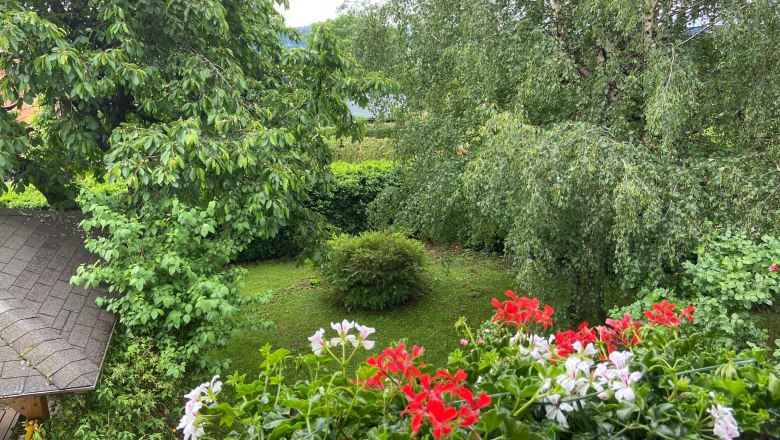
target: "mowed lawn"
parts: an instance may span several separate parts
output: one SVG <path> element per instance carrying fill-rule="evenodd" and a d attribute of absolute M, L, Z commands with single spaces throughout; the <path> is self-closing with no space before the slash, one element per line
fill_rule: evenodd
<path fill-rule="evenodd" d="M 458 346 L 459 336 L 454 324 L 461 317 L 466 317 L 470 325 L 477 326 L 492 316 L 491 298 L 502 297 L 506 289 L 516 289 L 516 284 L 504 259 L 471 252 L 435 250 L 429 250 L 430 263 L 428 267 L 429 293 L 414 302 L 393 311 L 378 313 L 362 311 L 346 311 L 335 304 L 327 287 L 320 282 L 318 272 L 310 266 L 299 266 L 290 261 L 271 261 L 248 266 L 243 291 L 245 295 L 259 295 L 271 288 L 273 296 L 269 304 L 249 306 L 241 312 L 239 319 L 247 323 L 273 322 L 273 328 L 250 330 L 233 339 L 227 347 L 219 352 L 219 357 L 232 360 L 230 370 L 250 374 L 257 371 L 260 357 L 257 349 L 265 344 L 289 349 L 296 353 L 308 353 L 310 349 L 308 337 L 321 327 L 328 330 L 327 336 L 332 338 L 331 322 L 347 319 L 376 328 L 374 340 L 378 343 L 372 353 L 377 353 L 393 341 L 407 340 L 409 344 L 421 345 L 426 349 L 424 359 L 429 364 L 446 366 L 447 354 Z M 362 362 L 368 354 L 364 352 L 355 362 Z M 555 307 L 559 304 L 543 298 Z"/>

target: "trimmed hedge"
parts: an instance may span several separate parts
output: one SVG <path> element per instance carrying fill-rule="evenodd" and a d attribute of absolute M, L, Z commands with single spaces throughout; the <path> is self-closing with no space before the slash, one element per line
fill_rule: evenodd
<path fill-rule="evenodd" d="M 10 188 L 0 196 L 0 206 L 2 207 L 16 209 L 43 210 L 51 209 L 44 195 L 33 186 L 27 186 L 22 192 L 16 192 Z"/>
<path fill-rule="evenodd" d="M 368 136 L 361 141 L 356 142 L 345 138 L 331 138 L 327 141 L 333 152 L 333 160 L 336 161 L 357 163 L 366 161 L 385 160 L 391 160 L 394 156 L 394 147 L 395 143 L 393 139 Z"/>
<path fill-rule="evenodd" d="M 333 250 L 332 259 L 321 268 L 324 279 L 328 282 L 336 294 L 337 301 L 348 310 L 354 308 L 381 311 L 407 302 L 424 289 L 424 268 L 427 261 L 424 246 L 421 242 L 408 238 L 401 233 L 365 232 L 357 236 L 343 235 L 337 237 L 329 242 Z"/>
<path fill-rule="evenodd" d="M 337 162 L 332 164 L 334 180 L 330 190 L 324 194 L 313 194 L 313 208 L 322 214 L 332 226 L 344 233 L 357 234 L 369 229 L 368 206 L 386 187 L 399 185 L 395 162 L 386 160 L 369 161 L 356 164 Z M 236 262 L 254 262 L 268 259 L 295 256 L 301 252 L 301 248 L 293 239 L 293 234 L 284 228 L 275 238 L 254 240 L 237 258 Z"/>

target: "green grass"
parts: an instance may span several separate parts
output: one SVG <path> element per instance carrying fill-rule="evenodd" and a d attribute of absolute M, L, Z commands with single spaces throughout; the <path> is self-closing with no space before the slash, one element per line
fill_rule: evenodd
<path fill-rule="evenodd" d="M 501 297 L 506 290 L 517 287 L 503 259 L 470 252 L 444 252 L 440 249 L 429 251 L 430 261 L 428 269 L 429 293 L 412 303 L 394 311 L 379 313 L 343 310 L 335 304 L 326 286 L 317 283 L 319 275 L 311 266 L 296 266 L 295 262 L 271 261 L 249 266 L 243 289 L 245 295 L 259 295 L 271 288 L 274 293 L 270 304 L 254 306 L 242 311 L 239 319 L 244 322 L 274 321 L 274 328 L 249 331 L 234 339 L 217 355 L 232 362 L 230 369 L 253 375 L 259 363 L 258 348 L 267 343 L 303 354 L 310 351 L 308 337 L 321 327 L 331 332 L 329 324 L 346 318 L 376 328 L 375 340 L 377 345 L 373 352 L 377 353 L 392 342 L 406 338 L 408 343 L 424 346 L 426 350 L 424 359 L 427 363 L 446 366 L 447 354 L 458 346 L 459 336 L 454 324 L 461 317 L 466 317 L 472 326 L 477 326 L 492 316 L 491 297 Z M 554 308 L 561 304 L 544 297 Z M 367 354 L 358 358 L 355 363 L 364 361 Z"/>

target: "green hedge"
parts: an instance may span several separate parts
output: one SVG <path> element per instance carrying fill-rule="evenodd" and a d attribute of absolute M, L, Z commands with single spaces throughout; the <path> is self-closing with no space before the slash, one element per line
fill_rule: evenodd
<path fill-rule="evenodd" d="M 394 140 L 390 138 L 384 138 L 368 136 L 361 141 L 357 142 L 344 138 L 329 138 L 328 143 L 333 152 L 333 160 L 336 161 L 358 163 L 366 161 L 389 160 L 394 157 Z"/>
<path fill-rule="evenodd" d="M 27 185 L 23 191 L 17 191 L 10 187 L 0 197 L 0 207 L 15 209 L 46 210 L 52 209 L 45 197 L 38 189 L 31 185 Z M 88 193 L 96 193 L 101 192 L 110 195 L 118 194 L 127 191 L 126 187 L 120 183 L 102 183 L 91 177 L 80 177 L 76 182 L 79 187 Z"/>
<path fill-rule="evenodd" d="M 397 125 L 393 122 L 384 123 L 374 122 L 376 123 L 367 124 L 366 128 L 365 137 L 382 138 L 391 138 L 395 131 Z"/>
<path fill-rule="evenodd" d="M 45 197 L 34 186 L 27 186 L 23 191 L 17 192 L 10 188 L 0 196 L 0 206 L 5 208 L 39 210 L 46 210 L 50 207 Z"/>
<path fill-rule="evenodd" d="M 345 233 L 358 234 L 369 229 L 367 207 L 387 186 L 399 184 L 395 163 L 387 160 L 379 161 L 369 161 L 356 164 L 335 161 L 332 166 L 334 181 L 330 191 L 324 194 L 313 194 L 313 208 L 322 214 L 332 226 Z M 267 259 L 294 256 L 300 253 L 301 249 L 293 239 L 290 231 L 283 229 L 275 238 L 255 240 L 238 256 L 236 262 L 253 262 Z"/>

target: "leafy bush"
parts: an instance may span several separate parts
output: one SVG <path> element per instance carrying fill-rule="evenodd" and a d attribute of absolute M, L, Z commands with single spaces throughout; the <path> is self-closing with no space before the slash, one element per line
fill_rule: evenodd
<path fill-rule="evenodd" d="M 780 263 L 780 240 L 770 236 L 763 236 L 758 244 L 744 233 L 733 234 L 728 232 L 723 235 L 717 235 L 706 241 L 696 250 L 697 257 L 695 262 L 685 262 L 684 266 L 689 276 L 687 286 L 691 291 L 710 297 L 718 298 L 723 306 L 732 309 L 752 310 L 757 307 L 774 305 L 780 298 L 780 277 L 776 266 Z"/>
<path fill-rule="evenodd" d="M 45 438 L 52 439 L 94 440 L 98 439 L 131 440 L 142 438 L 148 440 L 172 440 L 176 437 L 170 428 L 172 418 L 176 416 L 179 399 L 176 391 L 180 384 L 176 381 L 171 381 L 166 369 L 177 367 L 169 361 L 169 355 L 158 353 L 151 342 L 144 338 L 133 340 L 118 334 L 107 355 L 105 367 L 96 392 L 63 395 L 57 399 L 59 404 L 57 415 L 44 424 Z"/>
<path fill-rule="evenodd" d="M 22 191 L 18 191 L 11 187 L 0 196 L 0 206 L 13 209 L 47 210 L 52 208 L 45 197 L 38 189 L 31 185 L 27 185 Z M 122 193 L 127 191 L 126 187 L 120 183 L 101 183 L 91 177 L 85 177 L 77 180 L 77 186 L 87 193 L 103 193 L 110 196 L 116 194 Z"/>
<path fill-rule="evenodd" d="M 49 204 L 44 196 L 34 186 L 27 186 L 20 192 L 10 189 L 0 196 L 0 206 L 15 209 L 27 209 L 36 210 L 49 209 Z"/>
<path fill-rule="evenodd" d="M 383 310 L 409 301 L 414 295 L 422 292 L 424 268 L 426 257 L 423 244 L 399 233 L 367 232 L 357 236 L 341 235 L 328 243 L 333 248 L 332 259 L 321 268 L 325 279 L 332 286 L 340 303 L 348 309 L 357 308 L 372 310 Z"/>
<path fill-rule="evenodd" d="M 333 152 L 333 157 L 334 161 L 341 161 L 353 163 L 375 160 L 389 160 L 393 158 L 394 154 L 394 142 L 391 138 L 367 137 L 360 141 L 356 141 L 346 138 L 329 138 L 328 143 Z"/>
<path fill-rule="evenodd" d="M 357 164 L 338 162 L 332 163 L 333 180 L 327 193 L 313 193 L 311 203 L 314 210 L 322 214 L 329 224 L 340 231 L 351 234 L 357 234 L 369 229 L 368 207 L 380 193 L 389 187 L 397 185 L 398 178 L 395 163 L 385 160 L 368 161 Z M 266 259 L 286 257 L 298 255 L 302 250 L 302 246 L 294 241 L 290 226 L 279 229 L 279 233 L 271 238 L 259 238 L 251 242 L 239 255 L 236 262 L 253 262 Z"/>
<path fill-rule="evenodd" d="M 765 236 L 757 243 L 743 233 L 727 233 L 706 238 L 703 244 L 697 248 L 695 261 L 685 262 L 682 289 L 678 292 L 666 288 L 646 289 L 638 293 L 640 299 L 622 310 L 629 313 L 635 313 L 664 298 L 673 301 L 689 302 L 696 306 L 698 319 L 702 330 L 719 344 L 726 347 L 743 347 L 766 346 L 768 335 L 767 329 L 760 327 L 755 312 L 775 305 L 780 297 L 780 273 L 777 266 L 780 262 L 780 241 L 773 237 Z"/>
<path fill-rule="evenodd" d="M 657 438 L 772 438 L 780 435 L 780 372 L 760 350 L 736 352 L 718 347 L 690 323 L 695 320 L 690 307 L 680 308 L 665 301 L 653 305 L 639 321 L 628 315 L 591 329 L 585 322 L 576 330 L 559 331 L 549 336 L 536 333 L 552 326 L 553 309 L 532 298 L 519 297 L 508 291 L 509 300 L 492 300 L 497 309 L 494 319 L 475 330 L 459 321 L 463 348 L 451 352 L 447 368 L 439 368 L 423 363 L 424 348 L 397 344 L 368 357 L 365 364 L 349 377 L 346 366 L 353 357 L 374 348 L 373 329 L 347 320 L 330 324 L 336 334 L 328 334 L 321 328 L 309 338 L 313 354 L 292 357 L 290 350 L 263 347 L 260 377 L 249 383 L 244 375 L 229 376 L 225 386 L 236 390 L 238 397 L 222 394 L 223 383 L 216 377 L 187 394 L 189 400 L 179 427 L 196 440 L 218 422 L 234 429 L 226 438 L 241 439 L 253 436 L 273 438 L 386 439 L 427 438 L 446 439 L 501 438 L 539 440 L 569 438 L 587 439 L 604 438 L 636 439 Z M 291 385 L 285 379 L 290 365 L 309 364 L 310 377 Z"/>

